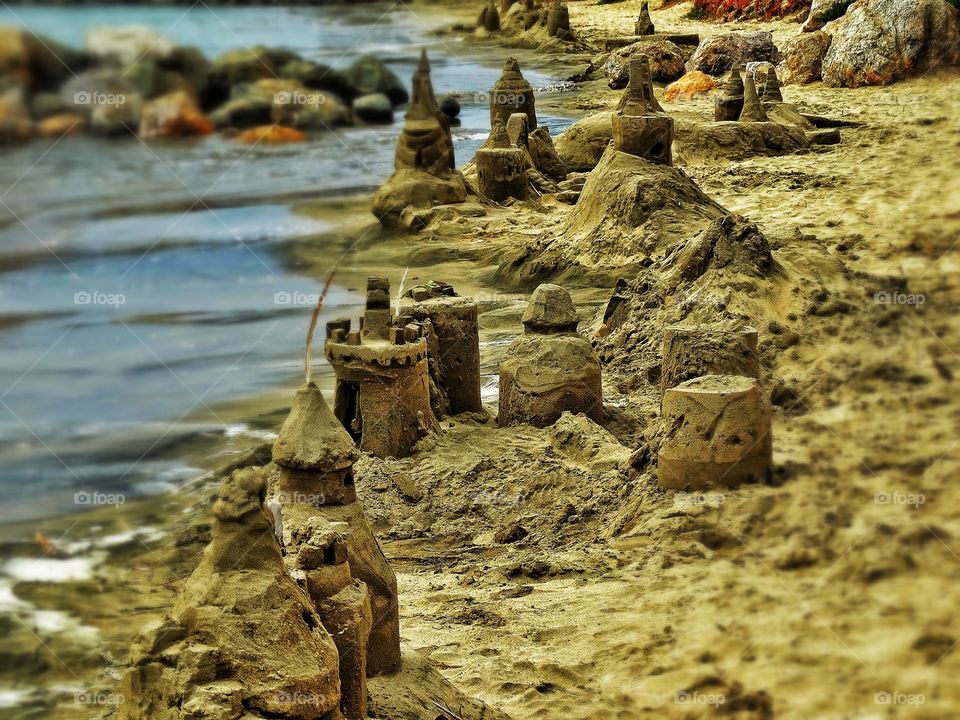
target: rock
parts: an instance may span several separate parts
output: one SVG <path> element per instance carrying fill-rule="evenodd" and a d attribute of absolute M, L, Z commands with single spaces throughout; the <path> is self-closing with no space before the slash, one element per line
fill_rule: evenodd
<path fill-rule="evenodd" d="M 34 127 L 29 115 L 23 95 L 22 89 L 18 87 L 12 87 L 0 96 L 0 145 L 23 142 L 29 139 L 34 133 Z"/>
<path fill-rule="evenodd" d="M 811 7 L 807 19 L 801 28 L 802 32 L 813 32 L 821 29 L 830 21 L 837 19 L 843 15 L 854 0 L 812 0 Z"/>
<path fill-rule="evenodd" d="M 86 120 L 80 115 L 73 113 L 61 113 L 44 118 L 37 125 L 37 132 L 40 137 L 51 138 L 57 138 L 82 132 L 87 126 Z"/>
<path fill-rule="evenodd" d="M 35 94 L 30 100 L 29 107 L 31 116 L 35 119 L 39 120 L 51 116 L 67 112 L 68 108 L 58 93 L 43 92 Z"/>
<path fill-rule="evenodd" d="M 279 125 L 271 125 L 252 128 L 240 133 L 234 138 L 237 142 L 251 144 L 283 144 L 301 142 L 306 141 L 306 136 L 301 132 L 292 128 Z"/>
<path fill-rule="evenodd" d="M 448 94 L 440 101 L 439 108 L 449 119 L 457 118 L 460 114 L 461 108 L 458 98 L 452 94 Z"/>
<path fill-rule="evenodd" d="M 209 117 L 217 129 L 232 128 L 248 128 L 268 124 L 271 118 L 273 103 L 262 98 L 249 97 L 245 99 L 231 100 L 217 108 Z"/>
<path fill-rule="evenodd" d="M 139 122 L 142 99 L 133 86 L 122 77 L 122 71 L 117 69 L 102 69 L 83 73 L 67 82 L 61 89 L 60 96 L 69 111 L 79 114 L 88 119 L 91 131 L 96 134 L 107 136 L 136 132 Z"/>
<path fill-rule="evenodd" d="M 810 34 L 800 35 L 784 43 L 781 51 L 782 59 L 778 69 L 782 84 L 807 84 L 821 79 L 823 60 L 830 46 L 832 38 L 828 33 L 817 31 Z"/>
<path fill-rule="evenodd" d="M 629 62 L 632 57 L 641 54 L 648 56 L 653 81 L 670 82 L 683 76 L 689 54 L 673 43 L 665 40 L 645 40 L 627 46 L 611 53 L 603 67 L 604 74 L 608 81 L 608 86 L 613 89 L 625 88 L 629 79 Z"/>
<path fill-rule="evenodd" d="M 402 473 L 394 476 L 394 481 L 401 497 L 408 502 L 415 504 L 423 500 L 424 494 L 415 481 L 409 474 Z"/>
<path fill-rule="evenodd" d="M 595 167 L 612 139 L 612 110 L 590 115 L 575 122 L 557 137 L 554 143 L 557 152 L 569 171 L 590 171 Z"/>
<path fill-rule="evenodd" d="M 122 76 L 125 81 L 130 83 L 142 97 L 148 99 L 153 97 L 157 94 L 156 90 L 159 82 L 158 70 L 155 62 L 147 59 L 143 59 L 129 65 L 124 68 Z"/>
<path fill-rule="evenodd" d="M 960 58 L 960 12 L 943 0 L 859 0 L 849 7 L 844 16 L 828 26 L 832 41 L 823 61 L 822 77 L 825 84 L 832 87 L 859 87 L 869 85 L 885 85 L 942 65 L 955 64 Z"/>
<path fill-rule="evenodd" d="M 278 74 L 281 79 L 290 79 L 298 81 L 306 88 L 321 90 L 332 93 L 348 103 L 356 97 L 357 92 L 344 73 L 325 65 L 301 59 L 290 61 L 283 65 Z"/>
<path fill-rule="evenodd" d="M 337 127 L 351 124 L 351 115 L 349 110 L 336 95 L 320 91 L 282 91 L 274 94 L 271 115 L 272 122 L 291 126 L 299 130 L 327 130 Z"/>
<path fill-rule="evenodd" d="M 382 93 L 388 97 L 394 107 L 406 103 L 409 99 L 409 95 L 401 80 L 379 59 L 371 55 L 363 55 L 356 59 L 346 71 L 345 75 L 349 81 L 361 94 Z"/>
<path fill-rule="evenodd" d="M 369 93 L 356 98 L 353 103 L 353 112 L 357 118 L 369 123 L 388 124 L 393 122 L 393 104 L 388 96 L 383 93 Z"/>
<path fill-rule="evenodd" d="M 835 128 L 828 128 L 824 129 L 813 130 L 806 133 L 807 142 L 811 145 L 835 145 L 840 143 L 842 139 L 839 129 Z"/>
<path fill-rule="evenodd" d="M 102 60 L 113 61 L 122 66 L 128 66 L 138 61 L 168 57 L 176 46 L 170 39 L 145 26 L 127 26 L 125 27 L 95 27 L 88 30 L 85 37 L 85 45 L 88 52 Z"/>
<path fill-rule="evenodd" d="M 198 108 L 194 99 L 185 90 L 162 96 L 146 103 L 141 112 L 139 127 L 139 135 L 144 138 L 165 137 L 179 137 L 205 135 L 214 132 L 214 125 Z"/>
<path fill-rule="evenodd" d="M 735 66 L 752 61 L 767 61 L 775 63 L 779 60 L 778 50 L 773 42 L 772 32 L 767 31 L 758 31 L 750 33 L 724 33 L 713 36 L 703 41 L 687 63 L 688 71 L 697 70 L 715 77 L 726 73 Z"/>
<path fill-rule="evenodd" d="M 666 102 L 672 102 L 681 98 L 688 99 L 700 94 L 708 93 L 716 87 L 716 81 L 711 77 L 700 71 L 691 71 L 665 88 L 663 97 Z"/>
<path fill-rule="evenodd" d="M 252 48 L 245 48 L 229 51 L 215 58 L 209 68 L 208 93 L 211 104 L 218 104 L 231 97 L 231 87 L 241 83 L 252 83 L 262 79 L 276 79 L 281 67 L 290 62 L 299 58 L 296 54 L 289 51 L 272 49 L 262 46 L 256 46 Z"/>
<path fill-rule="evenodd" d="M 127 134 L 135 134 L 138 126 L 142 102 L 139 95 L 129 96 L 123 101 L 115 104 L 109 103 L 97 104 L 90 115 L 90 128 L 92 133 L 102 136 L 109 137 Z"/>
<path fill-rule="evenodd" d="M 537 170 L 550 179 L 557 182 L 562 181 L 567 177 L 567 167 L 555 147 L 548 129 L 544 126 L 540 126 L 528 135 L 528 150 Z"/>
<path fill-rule="evenodd" d="M 757 156 L 778 156 L 792 153 L 806 148 L 808 144 L 803 130 L 773 122 L 729 122 L 711 123 L 677 123 L 674 150 L 676 158 L 686 164 L 735 160 L 742 160 Z"/>
<path fill-rule="evenodd" d="M 453 172 L 446 178 L 437 177 L 421 170 L 403 169 L 396 172 L 375 192 L 372 203 L 372 212 L 384 225 L 404 229 L 420 229 L 403 220 L 404 211 L 409 208 L 430 209 L 437 205 L 465 202 L 467 190 L 462 176 L 457 172 Z M 418 215 L 408 213 L 406 217 L 413 221 Z"/>
<path fill-rule="evenodd" d="M 769 20 L 773 18 L 793 16 L 805 11 L 809 6 L 811 0 L 737 0 L 733 2 L 729 0 L 694 0 L 693 10 L 701 17 L 705 19 L 716 19 L 724 21 L 743 20 Z"/>
<path fill-rule="evenodd" d="M 57 90 L 64 81 L 88 68 L 93 59 L 86 53 L 64 46 L 50 39 L 20 28 L 10 27 L 0 27 L 0 77 L 12 79 L 16 85 L 29 89 L 33 92 Z"/>
<path fill-rule="evenodd" d="M 179 89 L 183 89 L 195 95 L 198 100 L 206 100 L 211 63 L 199 48 L 176 46 L 164 57 L 153 60 L 161 72 L 161 79 L 159 85 L 162 92 L 169 92 Z M 174 88 L 174 83 L 184 84 Z"/>

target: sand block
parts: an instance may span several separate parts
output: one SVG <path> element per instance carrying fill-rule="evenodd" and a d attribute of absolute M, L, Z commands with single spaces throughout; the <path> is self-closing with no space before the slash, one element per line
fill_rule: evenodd
<path fill-rule="evenodd" d="M 769 477 L 772 458 L 771 413 L 756 379 L 729 375 L 708 375 L 690 380 L 666 391 L 663 400 L 663 421 L 666 428 L 666 436 L 659 451 L 657 471 L 659 485 L 664 488 L 683 490 L 703 490 L 732 487 L 748 482 L 763 482 Z"/>
<path fill-rule="evenodd" d="M 759 379 L 758 333 L 755 328 L 745 325 L 714 324 L 688 327 L 680 326 L 669 326 L 664 330 L 661 378 L 661 394 L 668 389 L 693 378 L 705 375 L 737 375 Z"/>

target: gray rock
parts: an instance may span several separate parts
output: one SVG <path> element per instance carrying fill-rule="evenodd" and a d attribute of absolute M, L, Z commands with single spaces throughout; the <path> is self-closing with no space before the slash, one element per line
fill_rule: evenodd
<path fill-rule="evenodd" d="M 384 123 L 388 124 L 393 122 L 393 105 L 389 97 L 382 93 L 370 93 L 356 98 L 353 103 L 353 111 L 356 117 L 365 122 L 372 123 Z"/>
<path fill-rule="evenodd" d="M 671 82 L 682 76 L 685 71 L 685 63 L 690 56 L 688 51 L 669 41 L 663 40 L 644 40 L 611 52 L 602 69 L 611 89 L 625 89 L 629 79 L 629 65 L 631 58 L 641 54 L 646 55 L 649 60 L 653 81 Z"/>
<path fill-rule="evenodd" d="M 934 67 L 955 64 L 960 58 L 960 12 L 943 0 L 857 0 L 842 17 L 825 28 L 833 37 L 823 61 L 822 77 L 825 84 L 834 87 L 859 87 L 869 85 L 885 85 L 926 71 Z"/>
<path fill-rule="evenodd" d="M 371 55 L 363 55 L 356 59 L 345 73 L 348 80 L 357 88 L 358 92 L 363 94 L 380 93 L 387 95 L 394 107 L 408 102 L 409 95 L 401 80 L 379 59 Z"/>
<path fill-rule="evenodd" d="M 325 65 L 297 58 L 283 65 L 278 74 L 280 78 L 296 80 L 300 82 L 307 88 L 326 91 L 336 95 L 348 103 L 354 99 L 358 93 L 344 73 Z"/>
<path fill-rule="evenodd" d="M 831 43 L 831 36 L 822 30 L 806 34 L 802 34 L 784 43 L 781 49 L 782 59 L 777 71 L 783 84 L 807 84 L 821 79 L 823 60 Z"/>
<path fill-rule="evenodd" d="M 722 33 L 704 40 L 687 63 L 687 71 L 697 70 L 712 76 L 720 76 L 736 66 L 753 61 L 766 61 L 774 63 L 779 62 L 779 53 L 773 42 L 772 32 L 767 31 L 758 31 L 749 33 Z"/>

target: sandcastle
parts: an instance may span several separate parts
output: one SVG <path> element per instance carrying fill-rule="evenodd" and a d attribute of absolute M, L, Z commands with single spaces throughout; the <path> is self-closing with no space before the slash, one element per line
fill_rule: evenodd
<path fill-rule="evenodd" d="M 572 38 L 570 27 L 569 10 L 566 4 L 560 0 L 553 0 L 547 15 L 546 26 L 548 35 L 560 39 L 568 39 Z"/>
<path fill-rule="evenodd" d="M 379 546 L 355 492 L 331 499 L 328 494 L 334 478 L 348 478 L 352 490 L 353 465 L 357 452 L 348 434 L 331 411 L 315 383 L 307 383 L 298 389 L 290 412 L 273 447 L 273 458 L 276 468 L 271 477 L 272 496 L 279 501 L 280 524 L 287 563 L 291 569 L 339 574 L 342 580 L 345 569 L 326 569 L 317 565 L 315 545 L 330 546 L 321 542 L 317 532 L 325 527 L 324 522 L 345 523 L 350 533 L 342 532 L 351 576 L 366 584 L 372 616 L 372 624 L 366 644 L 366 669 L 369 676 L 394 672 L 400 664 L 399 629 L 396 578 Z M 296 492 L 290 492 L 290 476 L 296 477 Z M 354 608 L 350 617 L 357 618 L 357 601 L 347 603 Z M 298 555 L 305 547 L 308 555 L 302 562 Z M 315 586 L 310 592 L 314 599 L 320 596 Z M 359 633 L 363 626 L 358 618 L 355 623 Z M 324 585 L 332 595 L 332 586 Z"/>
<path fill-rule="evenodd" d="M 731 487 L 747 482 L 764 482 L 769 476 L 772 459 L 771 422 L 770 410 L 756 379 L 734 375 L 706 375 L 686 381 L 664 392 L 662 407 L 662 421 L 667 432 L 659 451 L 657 465 L 658 481 L 661 487 L 684 490 L 703 490 Z"/>
<path fill-rule="evenodd" d="M 419 323 L 427 328 L 428 364 L 431 381 L 431 404 L 437 418 L 464 412 L 478 412 L 482 410 L 480 391 L 480 364 L 478 306 L 474 300 L 457 295 L 452 286 L 444 283 L 431 283 L 413 287 L 401 301 L 399 312 L 405 318 Z"/>
<path fill-rule="evenodd" d="M 668 326 L 664 332 L 661 376 L 662 420 L 666 433 L 658 457 L 658 480 L 661 487 L 685 490 L 702 490 L 734 486 L 745 482 L 765 480 L 769 475 L 772 455 L 771 410 L 759 381 L 758 333 L 755 328 L 735 320 L 697 326 Z"/>
<path fill-rule="evenodd" d="M 599 361 L 589 341 L 577 332 L 578 320 L 570 295 L 563 287 L 545 283 L 536 289 L 522 318 L 524 333 L 511 344 L 500 366 L 498 422 L 502 426 L 524 422 L 543 427 L 553 424 L 564 411 L 582 413 L 599 422 L 604 416 L 600 368 Z"/>
<path fill-rule="evenodd" d="M 629 72 L 630 76 L 628 85 L 612 119 L 614 147 L 619 151 L 639 156 L 657 164 L 672 165 L 672 148 L 674 129 L 674 121 L 664 111 L 655 98 L 648 58 L 644 54 L 630 60 Z"/>
<path fill-rule="evenodd" d="M 326 356 L 337 376 L 334 414 L 363 450 L 379 457 L 407 457 L 415 443 L 437 426 L 430 404 L 427 342 L 423 326 L 418 323 L 406 323 L 392 315 L 389 280 L 379 277 L 369 277 L 367 287 L 366 309 L 358 330 L 352 330 L 349 318 L 327 323 Z"/>
<path fill-rule="evenodd" d="M 636 36 L 645 36 L 655 34 L 655 29 L 649 11 L 649 3 L 645 0 L 641 5 L 639 16 L 635 24 L 634 32 Z"/>
<path fill-rule="evenodd" d="M 501 26 L 500 21 L 500 16 L 494 0 L 490 0 L 481 11 L 478 17 L 477 23 L 477 27 L 489 32 L 494 32 L 499 31 Z"/>
<path fill-rule="evenodd" d="M 477 169 L 477 181 L 480 194 L 494 201 L 501 202 L 509 198 L 526 199 L 529 193 L 529 181 L 527 175 L 527 170 L 532 161 L 525 150 L 512 144 L 504 125 L 497 116 L 487 143 L 476 152 L 475 158 Z"/>
<path fill-rule="evenodd" d="M 768 120 L 765 110 L 758 96 L 753 75 L 748 72 L 744 77 L 744 104 L 739 119 L 740 122 L 767 122 Z"/>
<path fill-rule="evenodd" d="M 785 101 L 782 95 L 781 86 L 775 68 L 771 65 L 767 70 L 764 82 L 763 91 L 761 95 L 761 101 L 764 103 L 781 103 Z"/>
<path fill-rule="evenodd" d="M 715 112 L 714 119 L 719 122 L 726 121 L 735 121 L 739 119 L 744 105 L 744 84 L 740 67 L 733 67 L 722 85 L 720 92 L 715 99 Z"/>
<path fill-rule="evenodd" d="M 509 120 L 511 114 L 519 112 L 527 115 L 529 131 L 537 128 L 534 90 L 524 78 L 520 70 L 517 60 L 510 57 L 505 64 L 501 75 L 490 92 L 489 100 L 491 129 L 495 126 L 498 119 L 505 128 Z"/>
<path fill-rule="evenodd" d="M 341 695 L 338 649 L 307 597 L 288 572 L 275 536 L 273 522 L 264 508 L 266 485 L 262 468 L 237 470 L 221 484 L 213 508 L 212 537 L 197 568 L 187 581 L 172 612 L 156 626 L 143 631 L 132 652 L 131 667 L 122 683 L 123 701 L 118 708 L 121 720 L 179 720 L 186 717 L 273 717 L 294 720 L 339 720 Z"/>
<path fill-rule="evenodd" d="M 306 590 L 324 627 L 334 639 L 339 655 L 339 671 L 341 687 L 341 710 L 347 720 L 365 720 L 367 716 L 367 645 L 373 622 L 369 595 L 366 584 L 352 577 L 348 556 L 349 527 L 344 523 L 332 523 L 317 517 L 310 539 L 300 547 L 296 562 L 297 569 L 302 571 Z"/>
<path fill-rule="evenodd" d="M 412 78 L 412 95 L 405 118 L 404 126 L 398 139 L 395 157 L 395 169 L 407 168 L 423 170 L 434 175 L 444 175 L 455 168 L 454 150 L 448 117 L 440 111 L 433 90 L 428 59 L 425 49 L 421 53 L 419 65 Z"/>

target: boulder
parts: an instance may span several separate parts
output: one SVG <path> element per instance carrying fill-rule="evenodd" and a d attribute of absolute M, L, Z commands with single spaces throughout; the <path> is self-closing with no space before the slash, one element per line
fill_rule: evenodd
<path fill-rule="evenodd" d="M 548 130 L 545 126 L 541 126 L 531 132 L 528 137 L 528 151 L 537 170 L 551 180 L 558 182 L 566 179 L 568 171 L 565 163 L 558 153 Z"/>
<path fill-rule="evenodd" d="M 802 32 L 813 32 L 821 29 L 829 22 L 843 16 L 846 11 L 855 0 L 812 0 L 810 10 L 807 19 L 801 28 Z"/>
<path fill-rule="evenodd" d="M 332 93 L 346 102 L 351 102 L 358 93 L 344 73 L 323 64 L 297 58 L 283 65 L 278 74 L 280 78 L 299 81 L 304 87 L 317 90 L 321 90 Z"/>
<path fill-rule="evenodd" d="M 139 123 L 142 98 L 131 83 L 124 78 L 121 69 L 101 69 L 82 73 L 64 84 L 60 92 L 60 96 L 68 112 L 79 114 L 88 120 L 92 133 L 109 136 L 127 133 L 135 133 Z"/>
<path fill-rule="evenodd" d="M 678 45 L 666 40 L 647 40 L 638 42 L 611 52 L 602 69 L 611 89 L 625 89 L 629 79 L 629 67 L 630 59 L 642 53 L 648 57 L 653 81 L 670 82 L 682 76 L 685 70 L 685 63 L 689 57 L 689 53 L 681 49 Z"/>
<path fill-rule="evenodd" d="M 582 118 L 570 126 L 555 139 L 554 144 L 558 154 L 570 172 L 589 171 L 595 167 L 612 139 L 612 111 L 605 111 Z"/>
<path fill-rule="evenodd" d="M 776 156 L 788 154 L 807 148 L 808 144 L 803 130 L 774 122 L 689 122 L 676 124 L 674 152 L 677 159 L 686 164 L 695 164 L 718 161 L 741 160 L 757 156 Z"/>
<path fill-rule="evenodd" d="M 91 57 L 87 54 L 62 45 L 50 39 L 17 27 L 0 27 L 0 77 L 12 79 L 16 85 L 27 88 L 32 91 L 55 90 L 69 77 L 86 69 L 91 63 Z"/>
<path fill-rule="evenodd" d="M 393 122 L 393 104 L 388 96 L 382 93 L 370 93 L 356 98 L 353 103 L 353 112 L 356 117 L 365 122 L 371 123 L 388 124 Z"/>
<path fill-rule="evenodd" d="M 943 0 L 857 0 L 841 18 L 826 27 L 833 39 L 823 61 L 822 77 L 825 84 L 832 87 L 858 87 L 870 85 L 885 85 L 942 65 L 955 64 L 960 58 L 960 12 Z"/>
<path fill-rule="evenodd" d="M 775 63 L 779 60 L 778 50 L 774 44 L 772 33 L 768 31 L 758 31 L 747 33 L 724 33 L 713 36 L 701 42 L 686 66 L 689 71 L 697 70 L 715 77 L 726 73 L 735 66 L 752 61 L 767 61 Z"/>
<path fill-rule="evenodd" d="M 133 94 L 124 96 L 116 102 L 104 102 L 95 104 L 89 118 L 91 132 L 97 135 L 109 137 L 132 133 L 136 133 L 139 123 L 142 101 L 139 95 Z"/>
<path fill-rule="evenodd" d="M 113 62 L 122 66 L 128 66 L 140 60 L 165 58 L 177 47 L 170 39 L 145 26 L 127 26 L 125 27 L 95 27 L 88 30 L 85 37 L 85 47 L 89 53 L 102 61 Z"/>
<path fill-rule="evenodd" d="M 234 138 L 237 142 L 251 144 L 265 144 L 270 145 L 303 142 L 307 137 L 298 130 L 292 128 L 274 124 L 252 128 L 240 133 Z"/>
<path fill-rule="evenodd" d="M 271 49 L 264 46 L 256 46 L 252 48 L 245 48 L 229 51 L 215 58 L 211 64 L 208 77 L 208 92 L 211 102 L 215 104 L 222 102 L 231 96 L 231 87 L 241 83 L 252 83 L 262 79 L 275 79 L 278 75 L 280 68 L 299 57 L 290 51 Z"/>
<path fill-rule="evenodd" d="M 457 97 L 452 94 L 447 94 L 440 100 L 439 109 L 451 120 L 459 116 L 461 109 L 460 103 Z"/>
<path fill-rule="evenodd" d="M 30 100 L 29 105 L 30 114 L 35 119 L 39 120 L 51 116 L 64 113 L 69 109 L 58 93 L 44 92 L 35 94 Z"/>
<path fill-rule="evenodd" d="M 327 130 L 339 126 L 349 125 L 351 121 L 350 111 L 339 98 L 331 93 L 310 90 L 306 91 L 283 91 L 274 93 L 271 116 L 273 122 L 291 126 L 300 130 Z"/>
<path fill-rule="evenodd" d="M 141 112 L 139 127 L 139 135 L 144 138 L 167 137 L 181 137 L 211 134 L 214 130 L 214 125 L 198 108 L 193 97 L 183 90 L 154 99 L 146 103 Z"/>
<path fill-rule="evenodd" d="M 24 98 L 24 93 L 20 87 L 12 87 L 0 95 L 0 145 L 22 142 L 27 140 L 34 134 L 34 128 Z"/>
<path fill-rule="evenodd" d="M 831 36 L 823 31 L 817 31 L 809 34 L 802 34 L 784 43 L 781 50 L 782 60 L 777 70 L 782 84 L 807 84 L 821 79 L 823 60 L 831 43 Z"/>
<path fill-rule="evenodd" d="M 37 132 L 40 137 L 51 138 L 57 138 L 68 135 L 76 134 L 82 131 L 86 128 L 86 120 L 81 116 L 74 113 L 61 113 L 49 116 L 37 123 Z"/>
<path fill-rule="evenodd" d="M 354 61 L 345 73 L 348 80 L 361 94 L 382 93 L 388 96 L 394 106 L 401 105 L 409 101 L 409 95 L 401 80 L 379 59 L 371 55 L 362 55 Z"/>
<path fill-rule="evenodd" d="M 217 129 L 232 128 L 248 128 L 266 124 L 270 122 L 272 111 L 272 101 L 263 98 L 253 97 L 249 97 L 241 99 L 231 100 L 222 105 L 208 116 Z"/>
<path fill-rule="evenodd" d="M 692 71 L 686 73 L 683 77 L 667 86 L 664 91 L 664 100 L 669 103 L 681 99 L 688 99 L 698 95 L 708 93 L 716 87 L 716 81 L 711 77 L 700 71 Z"/>
<path fill-rule="evenodd" d="M 211 64 L 202 51 L 197 48 L 177 46 L 163 57 L 154 60 L 161 76 L 159 89 L 163 92 L 171 92 L 178 89 L 184 89 L 193 94 L 200 100 L 205 100 L 208 87 L 208 82 Z"/>

